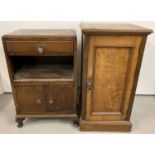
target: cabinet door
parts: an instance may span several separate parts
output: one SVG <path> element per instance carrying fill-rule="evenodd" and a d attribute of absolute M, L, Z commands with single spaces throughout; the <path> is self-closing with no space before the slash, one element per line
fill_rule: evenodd
<path fill-rule="evenodd" d="M 43 86 L 39 85 L 27 85 L 17 84 L 19 85 L 15 85 L 16 93 L 16 95 L 18 114 L 39 114 L 43 112 L 44 110 L 44 100 L 43 95 L 44 97 L 43 93 L 44 94 L 43 90 Z"/>
<path fill-rule="evenodd" d="M 46 110 L 50 112 L 57 113 L 55 114 L 62 113 L 75 113 L 75 100 L 74 95 L 75 91 L 74 86 L 73 84 L 68 82 L 64 83 L 65 82 L 60 82 L 58 83 L 52 83 L 47 86 L 47 95 L 46 100 L 47 98 L 46 105 Z"/>
<path fill-rule="evenodd" d="M 130 98 L 132 93 L 136 69 L 138 62 L 139 52 L 139 48 L 141 41 L 141 37 L 127 36 L 91 36 L 87 41 L 88 46 L 85 52 L 86 52 L 84 58 L 87 57 L 88 61 L 84 68 L 83 73 L 85 76 L 83 82 L 84 97 L 83 100 L 86 103 L 84 108 L 86 109 L 85 114 L 85 120 L 96 120 L 100 121 L 101 120 L 106 121 L 125 120 L 127 116 L 127 113 L 130 102 Z"/>

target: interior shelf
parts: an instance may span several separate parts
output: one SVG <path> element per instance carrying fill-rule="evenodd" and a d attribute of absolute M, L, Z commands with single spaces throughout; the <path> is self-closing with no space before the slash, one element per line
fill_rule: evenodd
<path fill-rule="evenodd" d="M 71 65 L 64 65 L 46 64 L 33 64 L 29 65 L 24 65 L 15 73 L 14 78 L 14 82 L 31 81 L 64 81 L 72 81 L 74 80 L 73 71 L 73 66 Z"/>

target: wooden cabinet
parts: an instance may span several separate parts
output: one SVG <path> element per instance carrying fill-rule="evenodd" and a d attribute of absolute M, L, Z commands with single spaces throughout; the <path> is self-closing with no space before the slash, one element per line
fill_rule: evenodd
<path fill-rule="evenodd" d="M 25 118 L 38 117 L 52 117 L 71 118 L 76 124 L 78 119 L 77 114 L 76 104 L 77 100 L 77 77 L 76 70 L 77 66 L 76 62 L 77 48 L 76 34 L 74 30 L 30 30 L 23 29 L 14 32 L 3 36 L 3 43 L 7 62 L 10 79 L 11 82 L 16 109 L 16 119 L 19 127 L 23 126 L 23 121 Z"/>
<path fill-rule="evenodd" d="M 130 122 L 130 117 L 132 109 L 133 101 L 137 83 L 138 76 L 142 59 L 144 49 L 147 35 L 151 33 L 152 31 L 148 29 L 133 25 L 127 24 L 85 24 L 87 23 L 81 25 L 82 33 L 83 44 L 82 59 L 82 114 L 80 122 L 80 130 L 89 131 L 130 131 L 132 126 Z"/>

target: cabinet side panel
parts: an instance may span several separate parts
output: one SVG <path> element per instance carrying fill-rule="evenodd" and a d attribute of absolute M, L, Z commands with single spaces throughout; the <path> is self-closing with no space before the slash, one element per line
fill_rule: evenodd
<path fill-rule="evenodd" d="M 130 120 L 130 118 L 132 110 L 134 98 L 137 85 L 139 74 L 141 66 L 143 55 L 146 43 L 147 37 L 148 36 L 143 36 L 138 38 L 137 39 L 137 43 L 136 41 L 137 45 L 137 48 L 139 48 L 139 55 L 138 59 L 137 66 L 135 73 L 134 81 L 133 82 L 132 93 L 130 98 L 129 105 L 127 110 L 128 110 L 127 116 L 127 120 Z"/>
<path fill-rule="evenodd" d="M 88 54 L 90 42 L 90 37 L 88 35 L 84 35 L 83 33 L 82 38 L 83 36 L 82 41 L 83 41 L 82 44 L 83 45 L 82 48 L 82 52 L 81 54 L 82 58 L 81 62 L 82 60 L 81 64 L 82 62 L 81 68 L 82 66 L 81 73 L 82 73 L 81 76 L 81 105 L 82 103 L 81 107 L 82 111 L 81 115 L 82 119 L 86 119 L 86 113 L 87 115 L 86 108 L 87 104 L 86 103 L 86 92 L 87 94 L 86 90 L 87 78 L 88 62 Z"/>

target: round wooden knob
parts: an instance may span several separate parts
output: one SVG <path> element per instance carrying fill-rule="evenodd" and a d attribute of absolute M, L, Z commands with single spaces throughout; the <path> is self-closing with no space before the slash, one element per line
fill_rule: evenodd
<path fill-rule="evenodd" d="M 49 104 L 53 105 L 52 104 L 54 103 L 53 99 L 49 99 Z"/>
<path fill-rule="evenodd" d="M 41 104 L 42 103 L 41 99 L 37 99 L 37 104 Z"/>
<path fill-rule="evenodd" d="M 37 50 L 39 54 L 42 54 L 44 51 L 43 47 L 39 46 L 38 46 Z"/>

